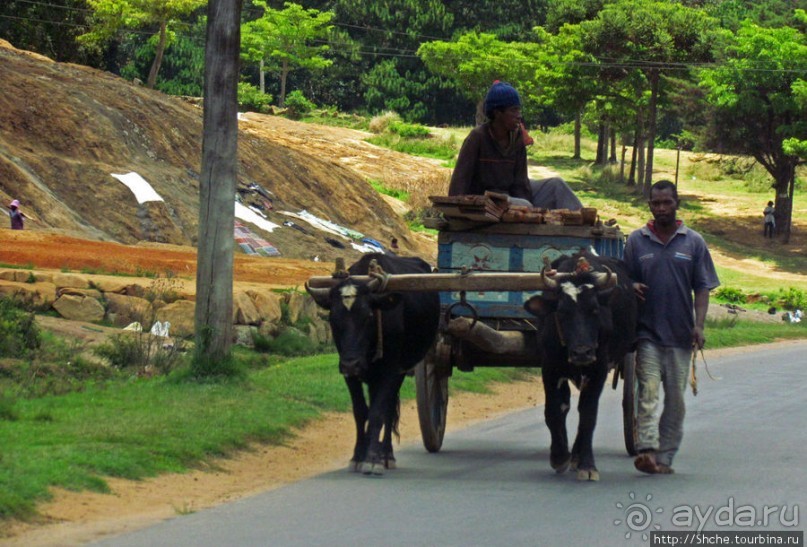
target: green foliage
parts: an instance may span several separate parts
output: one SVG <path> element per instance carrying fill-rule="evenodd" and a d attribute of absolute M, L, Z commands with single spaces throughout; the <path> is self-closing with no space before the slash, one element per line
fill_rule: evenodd
<path fill-rule="evenodd" d="M 294 90 L 288 94 L 285 100 L 285 106 L 294 118 L 298 118 L 315 109 L 316 105 L 311 101 L 306 98 L 300 90 Z"/>
<path fill-rule="evenodd" d="M 279 74 L 281 83 L 278 101 L 280 106 L 285 106 L 285 90 L 287 74 L 294 68 L 317 70 L 330 66 L 333 62 L 322 55 L 331 48 L 326 44 L 317 43 L 329 35 L 332 28 L 330 22 L 334 16 L 333 12 L 321 12 L 315 9 L 304 9 L 301 5 L 285 1 L 283 10 L 270 8 L 264 0 L 254 0 L 252 4 L 263 9 L 262 17 L 242 24 L 241 41 L 242 57 L 247 61 L 260 64 L 262 70 L 268 69 Z"/>
<path fill-rule="evenodd" d="M 104 44 L 116 37 L 120 31 L 147 28 L 154 33 L 150 39 L 154 47 L 154 60 L 147 84 L 152 87 L 156 84 L 158 64 L 166 48 L 175 37 L 174 29 L 183 26 L 189 15 L 206 4 L 207 0 L 163 0 L 159 2 L 145 2 L 138 0 L 87 0 L 87 5 L 92 11 L 92 25 L 90 31 L 78 37 L 78 41 L 86 47 L 99 49 Z"/>
<path fill-rule="evenodd" d="M 798 162 L 799 142 L 807 133 L 807 106 L 800 96 L 800 77 L 807 69 L 807 38 L 804 32 L 794 28 L 764 28 L 746 20 L 735 34 L 725 34 L 720 42 L 720 65 L 701 71 L 701 84 L 707 92 L 707 99 L 715 110 L 707 144 L 718 147 L 722 150 L 753 156 L 774 177 L 776 193 L 787 196 Z"/>
<path fill-rule="evenodd" d="M 398 121 L 392 121 L 389 125 L 389 131 L 404 138 L 423 138 L 431 136 L 429 128 L 420 124 L 415 124 Z"/>
<path fill-rule="evenodd" d="M 418 49 L 417 53 L 429 70 L 451 81 L 457 90 L 470 100 L 477 101 L 481 100 L 490 84 L 497 79 L 507 81 L 518 87 L 531 81 L 534 67 L 532 58 L 535 53 L 535 44 L 502 41 L 492 34 L 471 32 L 463 35 L 450 42 L 440 41 L 424 42 Z"/>
<path fill-rule="evenodd" d="M 15 405 L 16 401 L 14 398 L 0 394 L 0 421 L 17 421 L 20 417 L 19 412 Z"/>
<path fill-rule="evenodd" d="M 373 116 L 370 121 L 368 128 L 371 132 L 379 134 L 387 131 L 391 123 L 401 121 L 400 115 L 393 111 L 388 111 L 379 115 Z"/>
<path fill-rule="evenodd" d="M 739 304 L 746 303 L 747 297 L 741 289 L 724 286 L 720 286 L 715 292 L 715 297 L 720 300 L 730 303 Z"/>
<path fill-rule="evenodd" d="M 379 181 L 370 179 L 368 182 L 378 193 L 390 196 L 399 200 L 406 202 L 408 201 L 410 197 L 409 193 L 405 191 L 388 188 Z"/>
<path fill-rule="evenodd" d="M 807 307 L 807 292 L 793 287 L 790 287 L 786 289 L 780 289 L 776 299 L 784 308 L 792 310 L 799 309 L 805 310 Z"/>
<path fill-rule="evenodd" d="M 257 112 L 266 112 L 273 99 L 271 95 L 261 92 L 260 89 L 246 82 L 238 82 L 238 103 L 240 108 L 246 109 L 250 109 Z"/>
<path fill-rule="evenodd" d="M 453 160 L 457 152 L 457 147 L 456 143 L 453 139 L 415 138 L 404 138 L 398 135 L 391 133 L 385 133 L 366 139 L 367 142 L 407 154 L 445 160 Z"/>
<path fill-rule="evenodd" d="M 286 327 L 274 338 L 253 334 L 253 341 L 256 351 L 275 354 L 287 357 L 313 355 L 319 352 L 320 348 L 315 344 L 304 334 L 297 329 L 292 327 Z"/>
<path fill-rule="evenodd" d="M 41 346 L 41 339 L 39 327 L 36 323 L 34 314 L 21 309 L 16 301 L 5 298 L 0 298 L 0 356 L 4 356 L 21 358 L 29 355 Z"/>

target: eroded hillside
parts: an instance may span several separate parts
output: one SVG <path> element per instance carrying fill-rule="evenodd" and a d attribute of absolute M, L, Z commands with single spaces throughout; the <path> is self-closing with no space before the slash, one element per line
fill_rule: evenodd
<path fill-rule="evenodd" d="M 36 222 L 28 224 L 32 229 L 57 231 L 72 236 L 132 244 L 143 240 L 193 246 L 197 237 L 199 176 L 203 110 L 182 100 L 128 82 L 111 74 L 77 65 L 58 63 L 0 42 L 0 198 L 5 203 L 17 198 Z M 273 194 L 273 209 L 263 211 L 271 222 L 282 226 L 269 233 L 250 227 L 277 247 L 283 256 L 309 259 L 316 255 L 325 260 L 357 253 L 333 247 L 324 240 L 326 235 L 297 221 L 308 233 L 281 225 L 290 219 L 279 211 L 306 211 L 359 232 L 385 244 L 397 236 L 403 251 L 432 256 L 434 244 L 409 232 L 400 214 L 367 184 L 369 177 L 383 181 L 388 177 L 442 177 L 445 170 L 433 162 L 398 154 L 363 142 L 362 132 L 303 124 L 275 117 L 247 113 L 239 123 L 239 189 L 244 190 L 254 183 Z M 112 177 L 111 173 L 139 172 L 165 201 L 138 204 L 131 190 Z"/>

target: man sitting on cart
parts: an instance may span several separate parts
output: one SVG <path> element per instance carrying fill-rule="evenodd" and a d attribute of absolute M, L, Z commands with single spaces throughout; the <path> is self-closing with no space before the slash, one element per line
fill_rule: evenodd
<path fill-rule="evenodd" d="M 581 202 L 561 177 L 533 180 L 528 178 L 526 144 L 532 142 L 522 125 L 521 104 L 519 95 L 515 88 L 504 82 L 496 81 L 489 89 L 484 100 L 483 108 L 487 121 L 473 129 L 463 143 L 450 182 L 448 195 L 482 195 L 487 191 L 504 193 L 510 196 L 509 202 L 514 205 L 531 206 L 549 209 L 561 209 L 578 210 L 582 208 Z"/>

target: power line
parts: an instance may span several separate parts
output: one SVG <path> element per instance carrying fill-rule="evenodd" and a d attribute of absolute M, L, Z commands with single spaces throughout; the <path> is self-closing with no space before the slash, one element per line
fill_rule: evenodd
<path fill-rule="evenodd" d="M 711 63 L 662 61 L 653 61 L 637 59 L 620 59 L 602 58 L 595 61 L 579 61 L 557 62 L 553 66 L 587 67 L 601 70 L 610 69 L 637 69 L 656 68 L 667 71 L 686 71 L 696 69 L 725 67 L 720 63 Z M 318 39 L 313 42 L 330 45 L 330 52 L 345 55 L 357 54 L 367 56 L 413 59 L 419 58 L 412 49 L 387 46 L 377 46 L 381 51 L 370 51 L 352 48 L 349 43 Z M 41 23 L 85 29 L 89 28 L 87 24 L 74 23 L 0 14 L 0 18 Z M 807 73 L 807 68 L 786 69 L 782 68 L 747 67 L 739 70 L 743 72 L 766 72 L 788 74 L 800 74 Z M 91 10 L 62 6 L 35 0 L 15 0 L 17 1 L 47 7 L 51 7 L 84 12 Z M 506 57 L 488 56 L 488 59 L 499 60 L 504 63 L 516 63 L 533 65 L 537 68 L 541 65 L 533 61 Z M 371 27 L 343 24 L 343 25 L 360 29 L 408 35 L 407 33 Z M 155 32 L 127 29 L 125 33 L 146 36 L 152 36 Z M 773 63 L 764 61 L 747 61 L 752 64 L 761 65 Z M 188 37 L 192 35 L 185 33 L 174 33 Z M 439 38 L 428 37 L 439 40 Z M 416 36 L 429 37 L 424 35 Z"/>
<path fill-rule="evenodd" d="M 47 7 L 62 9 L 70 11 L 76 11 L 88 13 L 92 13 L 91 9 L 75 7 L 71 6 L 65 6 L 54 4 L 36 1 L 37 0 L 15 0 L 16 2 L 42 6 Z"/>

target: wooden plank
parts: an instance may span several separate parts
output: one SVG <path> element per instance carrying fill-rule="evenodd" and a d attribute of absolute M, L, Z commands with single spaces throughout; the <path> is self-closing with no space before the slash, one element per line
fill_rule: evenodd
<path fill-rule="evenodd" d="M 545 287 L 539 273 L 489 273 L 474 272 L 467 274 L 449 274 L 445 273 L 419 274 L 406 274 L 390 275 L 386 290 L 399 292 L 420 291 L 434 292 L 443 291 L 459 291 L 463 290 L 472 292 L 487 291 L 536 291 L 541 290 Z M 329 288 L 339 283 L 340 279 L 322 276 L 316 276 L 309 279 L 308 286 L 312 288 Z M 369 282 L 370 276 L 351 276 L 361 282 Z"/>

